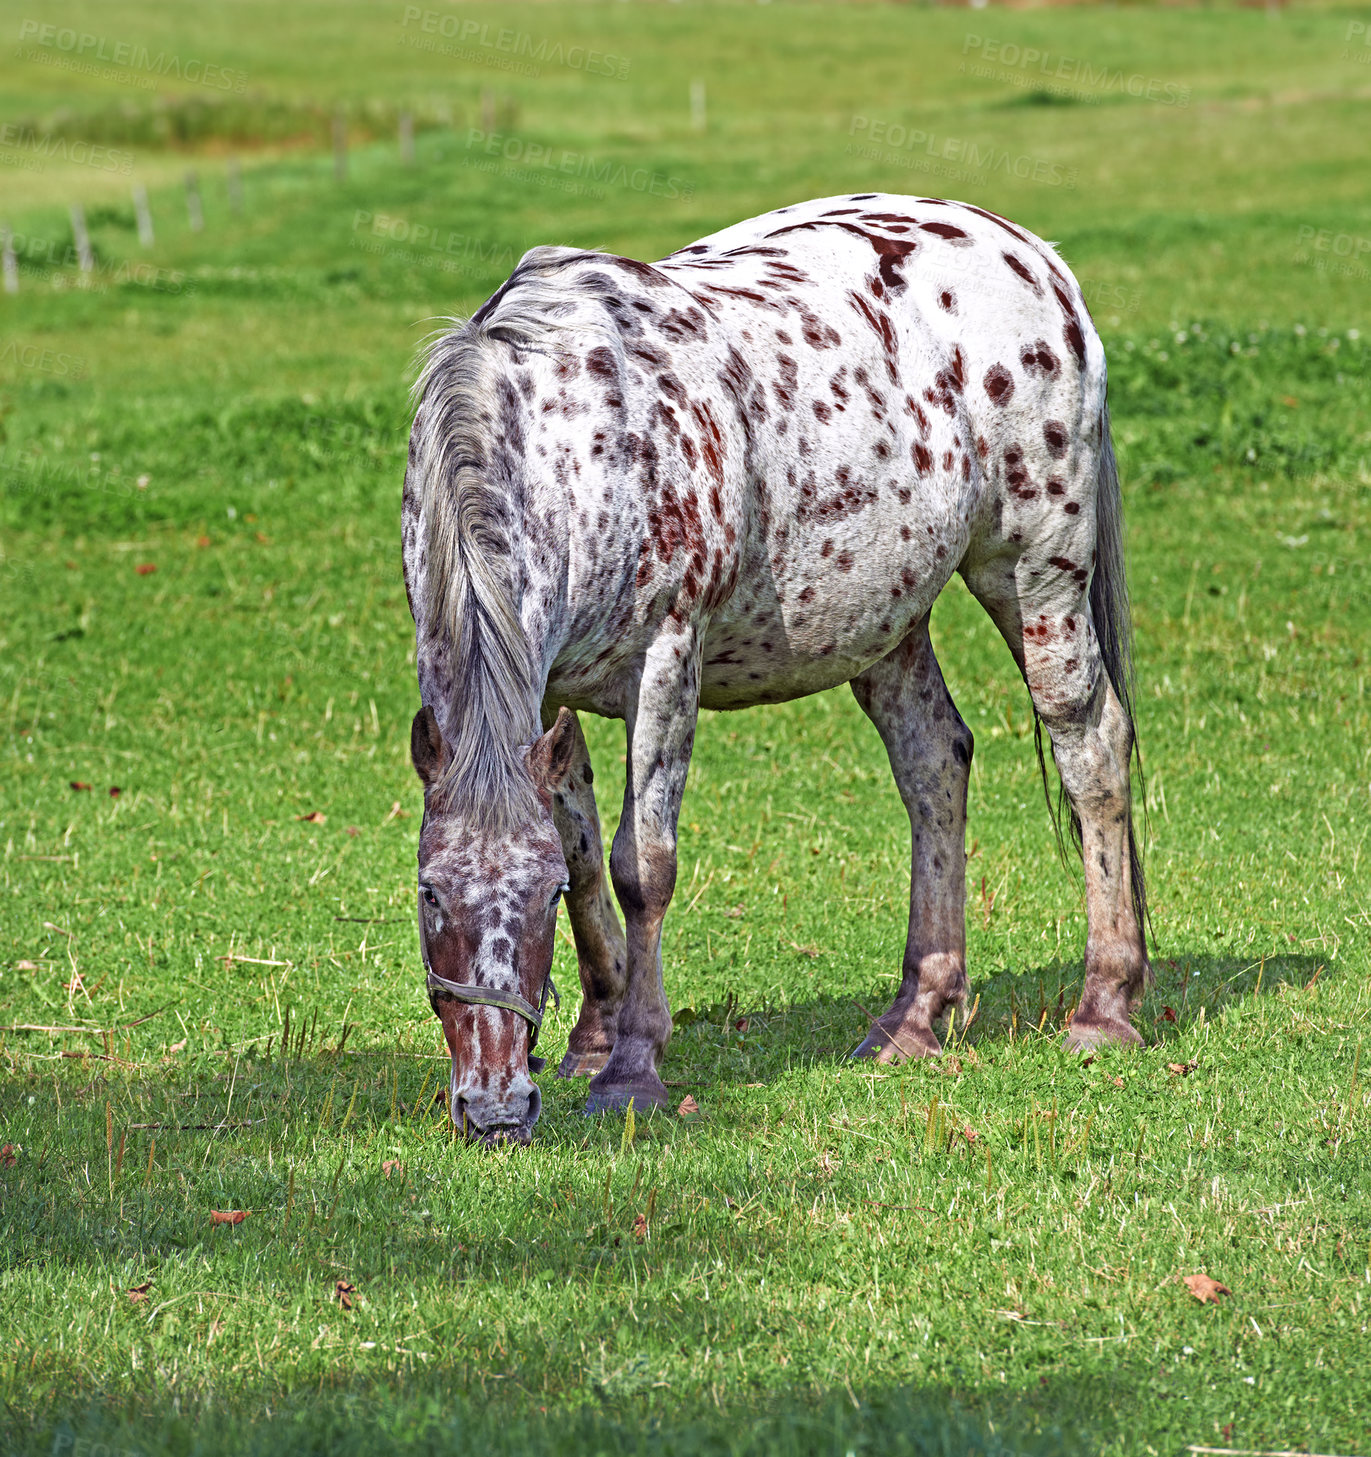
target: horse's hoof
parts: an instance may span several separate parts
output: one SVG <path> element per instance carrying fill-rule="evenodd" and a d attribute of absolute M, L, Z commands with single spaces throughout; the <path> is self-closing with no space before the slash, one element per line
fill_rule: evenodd
<path fill-rule="evenodd" d="M 1084 1021 L 1074 1019 L 1065 1033 L 1063 1045 L 1068 1052 L 1088 1052 L 1104 1046 L 1115 1045 L 1129 1047 L 1139 1047 L 1143 1045 L 1142 1036 L 1126 1021 L 1107 1019 Z"/>
<path fill-rule="evenodd" d="M 652 1081 L 644 1080 L 597 1089 L 592 1087 L 584 1111 L 587 1116 L 625 1110 L 631 1101 L 636 1114 L 669 1106 L 669 1096 L 665 1087 L 658 1078 Z"/>
<path fill-rule="evenodd" d="M 593 1077 L 603 1069 L 609 1058 L 609 1052 L 579 1052 L 569 1049 L 559 1065 L 555 1074 L 556 1078 L 569 1079 L 584 1077 Z"/>
<path fill-rule="evenodd" d="M 914 1058 L 937 1057 L 942 1054 L 942 1047 L 931 1029 L 901 1030 L 894 1035 L 876 1023 L 871 1029 L 865 1039 L 851 1054 L 852 1059 L 872 1060 L 882 1064 L 897 1064 Z"/>

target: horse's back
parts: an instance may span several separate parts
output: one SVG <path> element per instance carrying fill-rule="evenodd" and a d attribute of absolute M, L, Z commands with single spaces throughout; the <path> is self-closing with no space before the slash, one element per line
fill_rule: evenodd
<path fill-rule="evenodd" d="M 729 382 L 747 457 L 732 498 L 741 536 L 733 590 L 710 612 L 702 672 L 704 702 L 721 707 L 794 696 L 846 680 L 888 651 L 923 616 L 959 565 L 1054 532 L 1054 512 L 1076 516 L 1097 464 L 1104 378 L 1103 355 L 1075 281 L 1049 246 L 1007 221 L 967 205 L 884 194 L 814 201 L 741 223 L 679 251 L 656 266 L 703 304 L 733 353 Z"/>

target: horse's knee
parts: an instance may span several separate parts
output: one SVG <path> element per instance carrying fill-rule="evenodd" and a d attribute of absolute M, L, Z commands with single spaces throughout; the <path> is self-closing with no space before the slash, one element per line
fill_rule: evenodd
<path fill-rule="evenodd" d="M 664 916 L 674 891 L 677 869 L 675 842 L 666 840 L 648 841 L 626 835 L 622 827 L 615 838 L 610 855 L 610 871 L 616 894 L 625 914 L 647 919 L 660 919 Z"/>

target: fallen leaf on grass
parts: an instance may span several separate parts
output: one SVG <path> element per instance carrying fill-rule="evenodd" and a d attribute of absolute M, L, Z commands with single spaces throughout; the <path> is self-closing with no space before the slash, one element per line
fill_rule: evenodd
<path fill-rule="evenodd" d="M 29 960 L 20 960 L 14 963 L 14 969 L 22 971 L 37 971 L 41 969 L 40 964 Z"/>
<path fill-rule="evenodd" d="M 358 827 L 354 826 L 346 826 L 346 832 L 349 837 L 355 838 L 359 833 Z"/>
<path fill-rule="evenodd" d="M 799 954 L 811 959 L 816 958 L 824 954 L 822 950 L 813 944 L 801 945 L 791 940 L 788 945 Z"/>
<path fill-rule="evenodd" d="M 188 1039 L 183 1039 L 177 1043 L 172 1045 L 168 1050 L 170 1055 L 174 1055 L 184 1051 L 188 1043 Z"/>
<path fill-rule="evenodd" d="M 735 1028 L 737 1032 L 745 1034 L 749 1027 L 749 1019 L 745 1017 L 735 1021 Z"/>
<path fill-rule="evenodd" d="M 326 814 L 317 810 L 295 817 L 300 821 L 315 824 L 323 824 L 326 820 Z"/>
<path fill-rule="evenodd" d="M 1115 1075 L 1106 1073 L 1105 1076 L 1108 1081 L 1118 1087 L 1124 1087 L 1124 1081 L 1122 1077 Z"/>
<path fill-rule="evenodd" d="M 126 1290 L 127 1297 L 132 1304 L 146 1303 L 148 1293 L 153 1286 L 150 1280 L 139 1286 L 131 1287 Z"/>
<path fill-rule="evenodd" d="M 354 1284 L 341 1279 L 336 1282 L 336 1295 L 343 1310 L 348 1311 L 353 1309 L 354 1299 L 356 1288 Z"/>
<path fill-rule="evenodd" d="M 91 784 L 80 781 L 70 781 L 70 788 L 75 791 L 90 791 L 92 788 Z"/>
<path fill-rule="evenodd" d="M 196 546 L 201 549 L 209 547 L 212 544 L 210 536 L 201 534 L 196 540 Z"/>
<path fill-rule="evenodd" d="M 211 1225 L 237 1225 L 243 1222 L 248 1216 L 250 1211 L 237 1210 L 233 1211 L 210 1211 Z"/>
<path fill-rule="evenodd" d="M 16 1165 L 17 1161 L 17 1157 L 14 1152 L 14 1147 L 12 1143 L 6 1143 L 0 1150 L 0 1167 L 12 1167 Z"/>
<path fill-rule="evenodd" d="M 678 1107 L 677 1112 L 679 1118 L 690 1119 L 699 1116 L 700 1110 L 699 1105 L 692 1095 L 687 1094 Z"/>
<path fill-rule="evenodd" d="M 402 1163 L 398 1160 L 385 1160 L 382 1164 L 383 1174 L 388 1180 L 394 1172 L 403 1176 L 404 1171 Z"/>
<path fill-rule="evenodd" d="M 1177 1015 L 1176 1010 L 1169 1006 L 1164 1006 L 1159 1020 L 1165 1021 L 1171 1023 L 1177 1022 Z"/>
<path fill-rule="evenodd" d="M 1183 1277 L 1183 1281 L 1193 1296 L 1202 1303 L 1219 1303 L 1219 1297 L 1223 1295 L 1231 1295 L 1232 1291 L 1203 1272 Z"/>
<path fill-rule="evenodd" d="M 152 563 L 140 563 L 135 566 L 135 570 L 138 575 L 145 576 L 155 573 L 157 569 L 156 564 Z"/>
<path fill-rule="evenodd" d="M 111 798 L 116 798 L 120 796 L 122 792 L 121 786 L 111 786 L 108 791 Z"/>
<path fill-rule="evenodd" d="M 1198 1060 L 1193 1060 L 1184 1064 L 1178 1063 L 1168 1063 L 1167 1068 L 1170 1073 L 1174 1075 L 1184 1077 L 1197 1068 L 1198 1064 Z"/>
<path fill-rule="evenodd" d="M 962 1131 L 964 1137 L 968 1143 L 973 1143 L 977 1141 L 979 1137 L 978 1132 L 969 1126 L 965 1126 Z"/>
<path fill-rule="evenodd" d="M 632 1228 L 632 1234 L 635 1239 L 642 1240 L 646 1237 L 648 1230 L 647 1218 L 641 1213 L 635 1216 Z"/>
<path fill-rule="evenodd" d="M 740 903 L 732 907 L 725 909 L 723 913 L 725 917 L 735 919 L 743 917 L 746 913 L 746 906 Z"/>

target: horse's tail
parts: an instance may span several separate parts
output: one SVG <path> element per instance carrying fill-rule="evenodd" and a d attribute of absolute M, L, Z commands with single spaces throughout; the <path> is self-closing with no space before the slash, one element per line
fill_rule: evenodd
<path fill-rule="evenodd" d="M 1138 764 L 1139 784 L 1143 789 L 1141 750 L 1138 741 L 1134 709 L 1135 687 L 1131 611 L 1127 584 L 1122 497 L 1107 404 L 1101 414 L 1101 449 L 1096 496 L 1096 561 L 1089 592 L 1089 604 L 1106 674 L 1129 723 L 1132 756 Z M 1131 815 L 1128 834 L 1134 912 L 1142 935 L 1147 935 L 1147 904 L 1143 863 Z"/>
<path fill-rule="evenodd" d="M 1089 606 L 1106 675 L 1130 727 L 1131 758 L 1137 761 L 1140 788 L 1144 788 L 1141 757 L 1134 712 L 1135 689 L 1131 613 L 1127 586 L 1122 499 L 1107 405 L 1101 416 L 1101 450 L 1096 483 L 1096 559 L 1089 591 Z M 1131 816 L 1128 833 L 1133 905 L 1140 930 L 1146 936 L 1148 914 L 1143 861 Z M 1071 835 L 1079 850 L 1081 843 L 1079 819 L 1062 792 L 1054 809 L 1059 843 L 1062 843 L 1061 824 L 1063 813 L 1069 814 Z M 1040 721 L 1035 724 L 1038 759 L 1046 787 L 1046 768 Z"/>

